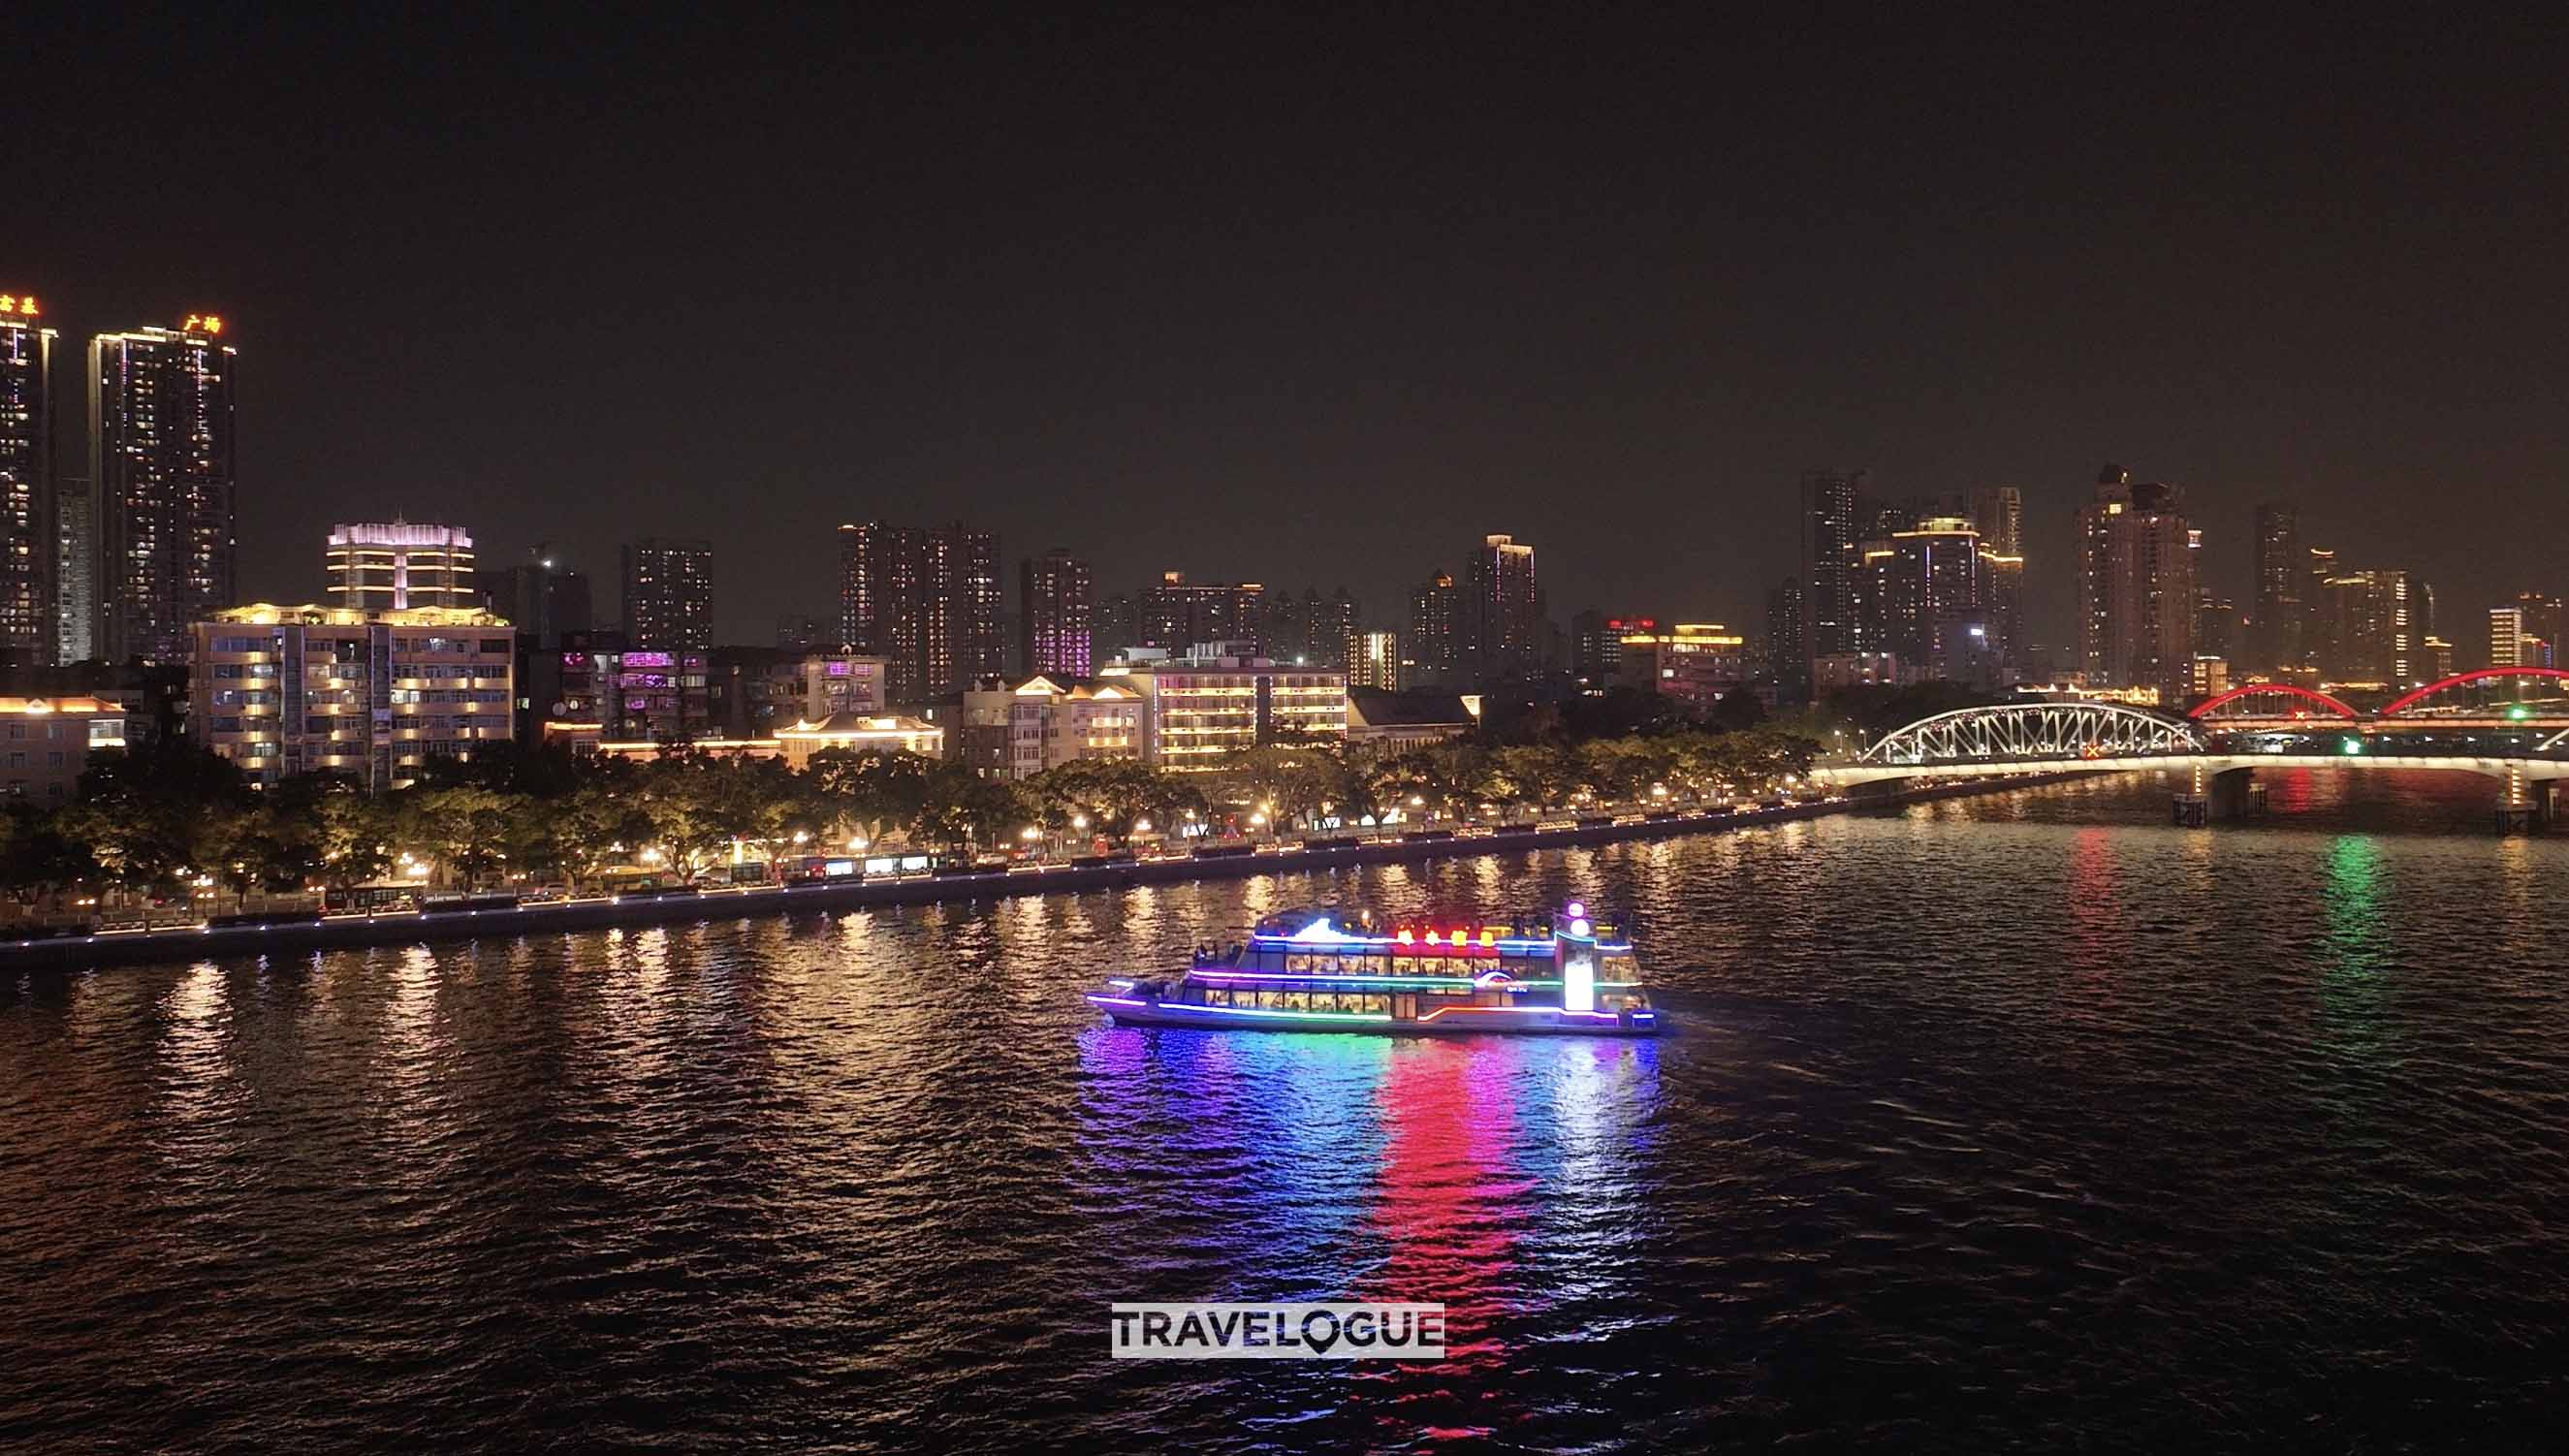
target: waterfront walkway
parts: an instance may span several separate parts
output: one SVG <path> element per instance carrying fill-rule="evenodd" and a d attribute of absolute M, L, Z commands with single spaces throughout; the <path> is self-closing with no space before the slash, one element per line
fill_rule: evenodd
<path fill-rule="evenodd" d="M 1242 849 L 1245 853 L 1137 859 L 1086 865 L 1030 865 L 869 878 L 848 883 L 749 887 L 591 898 L 481 909 L 459 908 L 343 914 L 280 923 L 116 930 L 60 937 L 0 941 L 0 971 L 175 961 L 568 931 L 619 925 L 1110 890 L 1138 885 L 1242 878 L 1275 873 L 1473 856 L 1730 831 L 1868 808 L 2016 789 L 2084 775 L 2073 771 L 1967 782 L 1948 782 L 1864 797 L 1763 808 L 1680 810 L 1510 826 L 1464 826 L 1436 839 L 1392 834 L 1370 839 L 1355 836 Z"/>

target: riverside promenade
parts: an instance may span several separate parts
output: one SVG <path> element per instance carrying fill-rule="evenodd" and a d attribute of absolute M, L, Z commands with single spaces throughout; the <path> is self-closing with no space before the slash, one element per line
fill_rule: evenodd
<path fill-rule="evenodd" d="M 2073 771 L 1930 785 L 1817 802 L 1738 810 L 1680 810 L 1504 826 L 1471 826 L 1368 838 L 1349 836 L 1271 846 L 1235 846 L 1218 855 L 1190 854 L 1083 865 L 1050 864 L 949 870 L 832 884 L 746 887 L 588 898 L 496 908 L 385 911 L 262 924 L 171 927 L 0 941 L 0 973 L 293 953 L 345 947 L 499 938 L 660 922 L 704 921 L 791 912 L 1108 891 L 1131 886 L 1226 879 L 1726 832 L 1873 808 L 2015 790 L 2086 775 Z"/>

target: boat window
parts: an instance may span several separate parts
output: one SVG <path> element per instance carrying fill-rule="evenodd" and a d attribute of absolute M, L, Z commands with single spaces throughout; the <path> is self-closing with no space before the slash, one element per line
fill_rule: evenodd
<path fill-rule="evenodd" d="M 1214 1006 L 1227 1006 L 1231 1004 L 1231 993 L 1228 988 L 1216 987 L 1209 987 L 1204 990 L 1204 1004 Z"/>
<path fill-rule="evenodd" d="M 1291 973 L 1306 973 L 1310 970 L 1313 957 L 1306 952 L 1294 952 L 1287 955 L 1284 968 Z"/>
<path fill-rule="evenodd" d="M 1414 956 L 1396 953 L 1390 957 L 1391 972 L 1396 975 L 1412 975 L 1417 973 L 1418 959 Z"/>

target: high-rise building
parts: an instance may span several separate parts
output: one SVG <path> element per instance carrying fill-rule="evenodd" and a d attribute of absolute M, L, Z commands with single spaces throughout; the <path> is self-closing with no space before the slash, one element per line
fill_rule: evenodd
<path fill-rule="evenodd" d="M 1003 625 L 1003 572 L 998 538 L 995 532 L 970 530 L 958 523 L 931 533 L 931 545 L 942 547 L 941 557 L 931 554 L 930 600 L 946 602 L 945 639 L 952 643 L 937 692 L 946 692 L 988 676 L 1000 675 L 1005 667 L 1006 636 Z"/>
<path fill-rule="evenodd" d="M 887 658 L 891 693 L 897 704 L 914 703 L 1000 673 L 1004 655 L 998 540 L 994 534 L 955 526 L 927 531 L 871 522 L 841 526 L 841 632 L 850 648 Z"/>
<path fill-rule="evenodd" d="M 1802 583 L 1799 577 L 1787 577 L 1767 594 L 1766 673 L 1776 684 L 1781 701 L 1798 703 L 1807 698 L 1810 681 L 1810 657 L 1806 603 Z"/>
<path fill-rule="evenodd" d="M 1137 599 L 1133 593 L 1116 593 L 1098 599 L 1092 615 L 1091 641 L 1093 662 L 1098 665 L 1123 657 L 1141 642 Z"/>
<path fill-rule="evenodd" d="M 234 347 L 221 342 L 222 318 L 192 314 L 177 329 L 154 327 L 93 337 L 88 355 L 92 477 L 97 494 L 95 590 L 99 615 L 98 650 L 110 660 L 178 661 L 190 647 L 190 626 L 233 604 L 235 592 Z"/>
<path fill-rule="evenodd" d="M 1981 539 L 1983 548 L 2005 555 L 2022 555 L 2022 497 L 2019 487 L 1982 487 L 1974 492 L 1972 522 Z"/>
<path fill-rule="evenodd" d="M 1029 675 L 1088 676 L 1092 670 L 1092 626 L 1091 573 L 1088 564 L 1071 556 L 1066 549 L 1057 548 L 1043 555 L 1026 557 L 1021 565 L 1020 616 L 1025 671 Z"/>
<path fill-rule="evenodd" d="M 1439 570 L 1412 591 L 1410 629 L 1404 643 L 1404 677 L 1413 687 L 1451 687 L 1462 683 L 1462 596 L 1453 575 Z"/>
<path fill-rule="evenodd" d="M 2400 690 L 2424 681 L 2417 673 L 2424 660 L 2419 618 L 2423 598 L 2422 585 L 2403 569 L 2375 569 L 2337 573 L 2325 581 L 2325 597 L 2333 622 L 2326 655 L 2319 664 L 2328 680 L 2340 683 L 2370 683 Z"/>
<path fill-rule="evenodd" d="M 2242 649 L 2240 615 L 2233 599 L 2216 595 L 2210 588 L 2198 585 L 2198 600 L 2195 645 L 2197 654 L 2233 660 Z"/>
<path fill-rule="evenodd" d="M 1269 655 L 1266 639 L 1268 618 L 1266 588 L 1260 583 L 1189 582 L 1180 571 L 1165 571 L 1159 582 L 1138 592 L 1136 601 L 1138 645 L 1184 655 L 1200 645 L 1226 642 L 1251 655 Z"/>
<path fill-rule="evenodd" d="M 483 601 L 475 581 L 474 550 L 470 534 L 458 527 L 397 522 L 357 523 L 332 526 L 325 543 L 325 569 L 330 597 L 340 605 L 361 610 L 428 606 L 473 609 Z"/>
<path fill-rule="evenodd" d="M 2091 686 L 2108 683 L 2109 622 L 2114 596 L 2112 581 L 2112 525 L 2130 506 L 2132 493 L 2127 472 L 2108 464 L 2099 474 L 2088 501 L 2077 510 L 2076 662 Z M 2189 589 L 2186 600 L 2190 608 L 2192 594 Z"/>
<path fill-rule="evenodd" d="M 97 659 L 97 499 L 91 479 L 58 477 L 54 498 L 56 522 L 53 587 L 57 661 L 67 665 Z"/>
<path fill-rule="evenodd" d="M 2089 686 L 2155 688 L 2166 706 L 2179 706 L 2190 696 L 2194 675 L 2194 636 L 2198 598 L 2195 579 L 2197 538 L 2186 522 L 2180 490 L 2161 484 L 2127 485 L 2119 471 L 2109 471 L 2110 480 L 2100 481 L 2095 499 L 2080 514 L 2082 538 L 2092 529 L 2099 535 L 2082 566 L 2081 596 L 2082 657 L 2096 664 L 2088 669 Z"/>
<path fill-rule="evenodd" d="M 2303 639 L 2304 589 L 2309 575 L 2298 533 L 2298 511 L 2292 504 L 2270 502 L 2256 506 L 2254 520 L 2256 562 L 2255 595 L 2251 604 L 2254 638 L 2247 653 L 2255 665 L 2279 672 L 2303 666 L 2307 654 Z"/>
<path fill-rule="evenodd" d="M 1581 689 L 1601 689 L 1615 683 L 1622 657 L 1624 637 L 1632 633 L 1655 630 L 1655 620 L 1637 616 L 1612 616 L 1593 608 L 1575 614 L 1572 622 L 1570 671 Z"/>
<path fill-rule="evenodd" d="M 1800 480 L 1799 540 L 1805 618 L 1805 648 L 1810 659 L 1857 651 L 1855 570 L 1857 566 L 1859 501 L 1870 481 L 1863 471 L 1807 470 Z"/>
<path fill-rule="evenodd" d="M 1306 593 L 1302 606 L 1303 643 L 1297 660 L 1308 665 L 1346 669 L 1352 665 L 1360 615 L 1358 603 L 1342 585 L 1326 598 L 1318 597 L 1315 587 Z"/>
<path fill-rule="evenodd" d="M 1401 687 L 1400 656 L 1396 634 L 1389 631 L 1366 631 L 1356 637 L 1356 650 L 1348 665 L 1348 687 L 1397 691 Z"/>
<path fill-rule="evenodd" d="M 587 633 L 593 629 L 593 613 L 589 579 L 585 574 L 564 568 L 552 543 L 540 543 L 529 550 L 527 560 L 502 570 L 487 596 L 493 609 L 513 623 L 519 634 L 541 647 L 557 646 L 563 633 Z"/>
<path fill-rule="evenodd" d="M 2327 581 L 2338 574 L 2336 550 L 2314 546 L 2303 549 L 2304 571 L 2300 596 L 2300 664 L 2316 674 L 2325 675 L 2325 665 L 2332 659 L 2336 649 L 2337 624 L 2334 598 Z"/>
<path fill-rule="evenodd" d="M 2562 633 L 2569 620 L 2560 598 L 2529 591 L 2489 610 L 2489 666 L 2561 666 Z"/>
<path fill-rule="evenodd" d="M 1466 675 L 1477 685 L 1534 677 L 1541 670 L 1543 647 L 1534 548 L 1506 535 L 1489 535 L 1471 556 L 1467 576 L 1462 643 Z"/>
<path fill-rule="evenodd" d="M 621 575 L 626 636 L 629 648 L 681 653 L 709 652 L 712 635 L 712 546 L 704 540 L 647 538 L 623 546 Z"/>
<path fill-rule="evenodd" d="M 0 294 L 0 665 L 26 668 L 51 665 L 60 651 L 55 588 L 59 532 L 55 502 L 58 487 L 53 454 L 54 428 L 51 362 L 55 331 L 39 323 L 39 300 L 23 294 Z"/>
<path fill-rule="evenodd" d="M 1947 623 L 1971 612 L 1985 647 L 1972 655 L 1977 659 L 1989 653 L 1983 553 L 1978 533 L 1963 517 L 1922 517 L 1914 529 L 1896 532 L 1884 542 L 1867 544 L 1863 552 L 1869 595 L 1879 593 L 1880 638 L 1863 642 L 1863 651 L 1890 652 L 1903 661 L 1921 664 L 1930 678 L 1957 676 L 1957 664 L 1949 663 Z"/>

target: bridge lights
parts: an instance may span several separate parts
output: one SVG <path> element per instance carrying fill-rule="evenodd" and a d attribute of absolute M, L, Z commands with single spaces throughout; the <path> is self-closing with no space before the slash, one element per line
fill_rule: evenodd
<path fill-rule="evenodd" d="M 2341 751 L 2344 756 L 2359 756 L 2364 752 L 2363 741 L 2360 737 L 2350 736 L 2342 740 Z"/>

